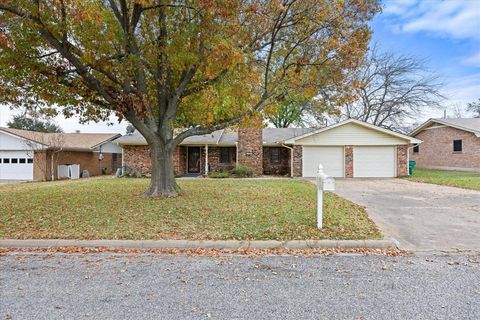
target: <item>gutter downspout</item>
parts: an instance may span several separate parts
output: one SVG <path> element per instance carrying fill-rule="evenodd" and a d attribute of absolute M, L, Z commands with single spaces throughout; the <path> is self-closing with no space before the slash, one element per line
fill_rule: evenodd
<path fill-rule="evenodd" d="M 52 150 L 51 155 L 51 181 L 54 181 L 55 180 L 54 175 L 55 171 L 54 173 L 54 159 L 55 153 L 58 153 L 63 151 L 63 147 L 60 148 L 60 149 L 56 151 L 56 152 Z"/>
<path fill-rule="evenodd" d="M 414 149 L 413 148 L 420 145 L 422 143 L 418 143 L 416 144 L 412 144 L 412 146 L 408 147 L 407 150 L 407 171 L 409 174 L 410 176 L 409 169 L 410 153 L 410 149 Z"/>
<path fill-rule="evenodd" d="M 50 181 L 54 181 L 55 179 L 55 167 L 54 163 L 55 151 L 52 150 L 52 156 L 50 158 Z M 57 151 L 58 152 L 62 151 L 62 149 L 61 149 Z"/>
<path fill-rule="evenodd" d="M 102 154 L 102 146 L 100 146 L 99 151 L 99 159 L 98 159 L 99 161 L 98 162 L 100 175 L 103 175 L 102 168 L 102 162 L 103 158 L 102 161 L 100 158 Z"/>
<path fill-rule="evenodd" d="M 54 181 L 54 154 L 52 150 L 51 157 L 51 181 Z"/>
<path fill-rule="evenodd" d="M 281 144 L 282 146 L 290 150 L 290 175 L 293 179 L 294 174 L 293 176 L 293 159 L 294 151 L 293 147 L 290 147 L 282 143 Z"/>

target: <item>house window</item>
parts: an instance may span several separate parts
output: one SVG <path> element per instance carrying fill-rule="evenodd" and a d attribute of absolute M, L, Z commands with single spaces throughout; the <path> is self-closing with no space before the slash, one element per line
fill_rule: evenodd
<path fill-rule="evenodd" d="M 9 164 L 10 163 L 10 159 L 8 158 L 4 158 L 3 161 L 4 164 Z"/>
<path fill-rule="evenodd" d="M 223 147 L 225 148 L 220 148 L 220 163 L 231 163 L 232 161 L 232 148 L 227 148 Z"/>
<path fill-rule="evenodd" d="M 33 158 L 28 158 L 27 161 L 28 164 L 32 164 L 33 162 Z"/>
<path fill-rule="evenodd" d="M 462 152 L 462 140 L 453 140 L 453 151 L 456 152 Z"/>
<path fill-rule="evenodd" d="M 18 159 L 16 158 L 12 158 L 11 161 L 12 164 L 17 164 L 18 163 Z"/>
<path fill-rule="evenodd" d="M 24 158 L 20 158 L 19 161 L 20 164 L 25 164 L 26 163 L 26 159 Z"/>
<path fill-rule="evenodd" d="M 280 152 L 280 148 L 271 148 L 270 157 L 270 162 L 273 164 L 277 164 L 281 162 Z"/>
<path fill-rule="evenodd" d="M 419 153 L 419 146 L 417 145 L 413 147 L 413 152 L 415 153 Z"/>

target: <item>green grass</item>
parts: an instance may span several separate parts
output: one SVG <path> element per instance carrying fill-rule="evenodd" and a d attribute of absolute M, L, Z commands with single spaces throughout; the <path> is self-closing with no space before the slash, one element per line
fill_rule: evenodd
<path fill-rule="evenodd" d="M 423 169 L 415 168 L 413 176 L 407 177 L 407 179 L 414 181 L 427 183 L 457 187 L 476 190 L 480 190 L 480 173 L 459 171 L 436 170 L 430 169 Z"/>
<path fill-rule="evenodd" d="M 142 196 L 142 192 L 147 188 L 148 179 L 127 179 L 99 178 L 86 180 L 8 185 L 0 187 L 0 238 L 37 239 L 53 238 L 76 239 L 284 239 L 374 239 L 382 236 L 363 208 L 328 192 L 325 197 L 325 211 L 324 230 L 320 232 L 316 227 L 316 195 L 315 186 L 308 182 L 299 180 L 221 179 L 201 179 L 179 180 L 179 184 L 186 192 L 177 198 L 150 199 Z"/>

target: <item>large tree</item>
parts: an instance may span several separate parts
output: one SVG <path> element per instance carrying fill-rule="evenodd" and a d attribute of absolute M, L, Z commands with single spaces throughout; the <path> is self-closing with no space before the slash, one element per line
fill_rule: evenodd
<path fill-rule="evenodd" d="M 29 117 L 23 114 L 12 116 L 12 120 L 7 123 L 7 127 L 12 128 L 33 131 L 51 133 L 60 133 L 64 131 L 57 125 L 51 121 L 47 119 L 41 119 L 33 117 Z"/>
<path fill-rule="evenodd" d="M 322 90 L 317 98 L 325 102 L 323 108 L 308 108 L 304 114 L 303 120 L 324 124 L 329 121 L 336 122 L 352 118 L 393 130 L 408 132 L 409 124 L 419 118 L 424 112 L 441 107 L 444 99 L 441 93 L 442 85 L 437 75 L 426 67 L 424 61 L 415 57 L 382 52 L 374 45 L 356 72 L 352 73 L 353 93 L 350 100 L 346 100 L 342 105 L 332 105 L 330 95 L 339 89 L 334 86 L 329 90 Z"/>
<path fill-rule="evenodd" d="M 7 123 L 7 127 L 11 128 L 48 133 L 62 133 L 63 129 L 54 122 L 51 116 L 56 113 L 56 110 L 47 106 L 42 105 L 35 101 L 30 101 L 28 97 L 24 97 L 27 99 L 21 99 L 22 102 L 17 105 L 17 108 L 21 110 L 21 112 L 13 116 L 11 120 Z M 18 108 L 19 104 L 23 108 Z"/>
<path fill-rule="evenodd" d="M 234 124 L 276 102 L 292 91 L 310 98 L 316 95 L 318 88 L 330 82 L 342 83 L 348 80 L 345 75 L 362 60 L 370 35 L 368 22 L 378 10 L 377 0 L 260 0 L 176 0 L 0 0 L 0 89 L 4 102 L 14 104 L 24 95 L 60 106 L 65 115 L 79 115 L 82 121 L 107 119 L 113 112 L 120 119 L 125 118 L 144 136 L 150 147 L 152 163 L 151 184 L 145 195 L 176 195 L 180 190 L 174 179 L 172 156 L 173 150 L 185 138 Z"/>
<path fill-rule="evenodd" d="M 272 105 L 265 110 L 266 117 L 271 124 L 277 128 L 286 128 L 292 126 L 302 126 L 302 117 L 307 108 L 310 103 L 310 100 L 302 96 L 289 95 L 284 98 L 284 100 Z"/>
<path fill-rule="evenodd" d="M 480 118 L 480 99 L 479 97 L 478 101 L 471 102 L 467 104 L 467 111 L 473 113 L 473 117 L 478 118 Z"/>
<path fill-rule="evenodd" d="M 409 120 L 414 120 L 425 111 L 440 107 L 443 97 L 440 92 L 442 85 L 436 75 L 426 68 L 423 61 L 414 57 L 380 52 L 374 47 L 366 58 L 358 73 L 357 82 L 357 100 L 345 104 L 341 117 L 358 119 L 379 126 L 391 129 L 401 130 Z"/>

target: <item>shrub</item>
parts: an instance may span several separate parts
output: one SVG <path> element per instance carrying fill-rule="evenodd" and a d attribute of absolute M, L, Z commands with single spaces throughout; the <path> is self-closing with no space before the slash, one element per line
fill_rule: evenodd
<path fill-rule="evenodd" d="M 208 177 L 213 178 L 226 178 L 230 177 L 230 173 L 228 172 L 209 172 L 208 175 Z"/>
<path fill-rule="evenodd" d="M 253 169 L 249 167 L 240 165 L 237 166 L 237 167 L 231 170 L 231 174 L 232 174 L 238 177 L 252 177 L 253 175 Z"/>

